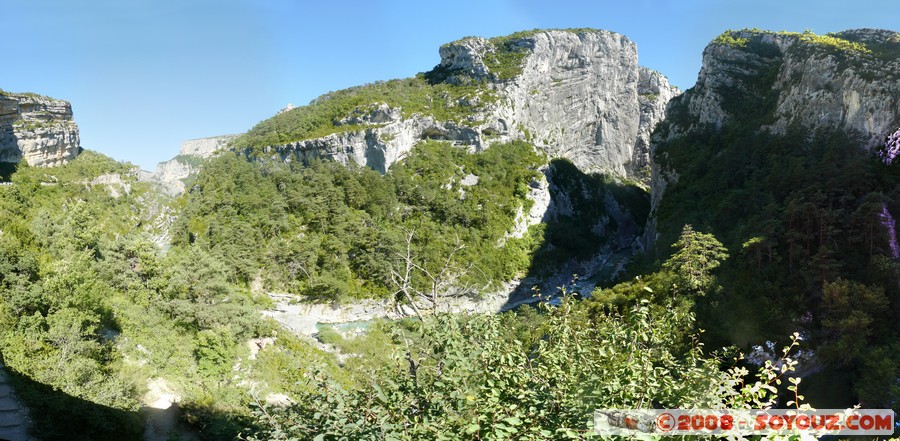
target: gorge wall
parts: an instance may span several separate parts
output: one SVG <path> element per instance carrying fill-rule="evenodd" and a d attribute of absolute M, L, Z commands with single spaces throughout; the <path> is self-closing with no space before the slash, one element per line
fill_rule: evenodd
<path fill-rule="evenodd" d="M 80 141 L 78 127 L 74 121 L 71 106 L 69 102 L 31 94 L 20 94 L 0 91 L 0 162 L 19 162 L 23 160 L 33 166 L 54 166 L 63 164 L 77 156 L 80 151 Z"/>
<path fill-rule="evenodd" d="M 435 137 L 475 151 L 484 149 L 492 144 L 518 139 L 529 141 L 552 157 L 568 158 L 585 172 L 602 172 L 647 181 L 649 177 L 649 135 L 656 123 L 662 118 L 667 102 L 679 93 L 661 74 L 639 66 L 636 45 L 621 34 L 598 30 L 554 30 L 526 32 L 496 39 L 470 37 L 445 45 L 440 49 L 441 63 L 425 76 L 448 84 L 479 85 L 485 90 L 483 94 L 458 100 L 453 106 L 478 106 L 478 111 L 463 121 L 446 121 L 424 112 L 404 116 L 404 109 L 383 103 L 373 103 L 334 123 L 346 127 L 326 136 L 265 147 L 266 151 L 278 160 L 304 160 L 320 157 L 366 165 L 383 172 L 409 152 L 415 143 L 426 137 Z"/>
<path fill-rule="evenodd" d="M 185 179 L 197 173 L 203 160 L 226 148 L 240 134 L 232 134 L 189 140 L 182 143 L 178 155 L 172 159 L 158 164 L 155 173 L 148 177 L 151 181 L 158 182 L 169 195 L 177 195 L 185 192 Z"/>
<path fill-rule="evenodd" d="M 754 30 L 728 31 L 708 45 L 703 53 L 703 63 L 696 85 L 672 101 L 665 122 L 654 135 L 652 149 L 692 133 L 719 131 L 729 125 L 754 125 L 752 129 L 782 136 L 793 127 L 810 136 L 821 130 L 840 130 L 858 140 L 859 147 L 870 150 L 882 144 L 900 125 L 900 33 L 884 30 L 860 29 L 823 36 L 806 33 L 772 32 Z M 645 234 L 645 244 L 650 245 L 655 239 L 655 214 L 668 186 L 678 181 L 678 171 L 666 165 L 666 154 L 657 152 L 651 164 L 651 224 Z"/>

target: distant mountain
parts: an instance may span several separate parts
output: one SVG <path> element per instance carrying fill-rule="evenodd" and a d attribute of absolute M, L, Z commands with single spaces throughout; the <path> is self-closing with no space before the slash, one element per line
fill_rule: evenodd
<path fill-rule="evenodd" d="M 158 164 L 155 173 L 144 176 L 144 179 L 160 183 L 167 193 L 172 195 L 184 194 L 186 181 L 198 172 L 202 162 L 216 153 L 227 148 L 230 143 L 241 134 L 232 134 L 189 140 L 182 143 L 178 155 L 171 159 Z"/>

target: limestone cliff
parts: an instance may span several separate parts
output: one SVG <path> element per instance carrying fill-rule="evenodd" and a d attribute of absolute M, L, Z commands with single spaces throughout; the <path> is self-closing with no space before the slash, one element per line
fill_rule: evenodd
<path fill-rule="evenodd" d="M 233 134 L 189 140 L 182 143 L 178 155 L 172 159 L 158 164 L 155 174 L 148 176 L 148 180 L 157 181 L 169 195 L 177 195 L 185 192 L 185 179 L 197 173 L 201 162 L 205 159 L 210 157 L 219 151 L 226 148 L 228 144 L 240 135 Z"/>
<path fill-rule="evenodd" d="M 900 126 L 900 34 L 892 31 L 861 29 L 823 36 L 807 33 L 771 32 L 754 30 L 728 31 L 707 46 L 703 54 L 703 62 L 696 85 L 671 102 L 664 122 L 654 134 L 652 149 L 692 132 L 718 130 L 730 124 L 781 135 L 793 126 L 810 135 L 821 129 L 838 129 L 858 140 L 862 148 L 871 149 L 879 145 Z M 668 186 L 678 179 L 677 171 L 665 166 L 666 159 L 663 153 L 653 155 L 651 185 L 653 213 L 657 209 Z M 646 232 L 645 243 L 653 242 L 655 232 L 652 223 Z"/>
<path fill-rule="evenodd" d="M 896 124 L 900 110 L 900 60 L 896 53 L 900 44 L 900 34 L 890 31 L 862 29 L 846 31 L 827 37 L 809 34 L 765 32 L 752 30 L 732 32 L 729 39 L 714 40 L 703 52 L 703 65 L 696 85 L 684 98 L 691 116 L 700 124 L 711 124 L 720 127 L 734 117 L 736 112 L 728 110 L 728 103 L 744 94 L 756 92 L 745 78 L 763 73 L 771 78 L 760 78 L 771 85 L 775 105 L 772 114 L 772 122 L 765 128 L 775 133 L 782 133 L 793 123 L 812 131 L 822 128 L 838 128 L 862 135 L 868 147 L 883 139 Z"/>
<path fill-rule="evenodd" d="M 479 92 L 455 99 L 448 107 L 473 109 L 466 118 L 446 119 L 423 110 L 408 114 L 409 110 L 386 102 L 374 102 L 357 107 L 346 116 L 334 119 L 333 134 L 263 147 L 267 154 L 281 160 L 305 160 L 318 157 L 366 165 L 383 172 L 408 152 L 422 138 L 444 139 L 476 151 L 498 142 L 521 139 L 531 142 L 550 156 L 570 159 L 584 171 L 598 171 L 647 180 L 649 159 L 649 133 L 663 115 L 666 103 L 679 92 L 660 74 L 639 66 L 635 44 L 622 35 L 602 30 L 555 30 L 526 32 L 494 39 L 470 37 L 440 47 L 441 63 L 425 76 L 432 82 L 479 88 Z M 302 107 L 285 113 L 310 111 Z"/>
<path fill-rule="evenodd" d="M 78 127 L 74 121 L 70 103 L 33 94 L 17 94 L 0 91 L 0 162 L 18 162 L 24 159 L 31 166 L 53 166 L 63 164 L 77 156 L 80 151 L 80 144 Z"/>

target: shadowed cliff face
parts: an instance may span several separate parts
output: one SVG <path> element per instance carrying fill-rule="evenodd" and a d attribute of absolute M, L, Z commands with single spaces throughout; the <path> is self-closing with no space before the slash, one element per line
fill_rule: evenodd
<path fill-rule="evenodd" d="M 352 162 L 384 172 L 405 156 L 418 141 L 424 138 L 448 140 L 459 146 L 477 151 L 496 143 L 525 140 L 554 157 L 567 158 L 585 172 L 602 172 L 647 181 L 649 176 L 649 134 L 662 117 L 667 102 L 679 93 L 661 74 L 638 66 L 636 45 L 621 34 L 597 30 L 535 31 L 489 40 L 473 36 L 448 44 L 439 49 L 443 61 L 425 76 L 431 83 L 476 88 L 476 92 L 461 97 L 435 96 L 428 99 L 450 101 L 447 107 L 472 110 L 464 117 L 451 120 L 428 113 L 430 108 L 410 114 L 401 106 L 375 102 L 365 104 L 334 120 L 335 134 L 264 147 L 262 155 L 285 161 L 325 158 L 345 163 Z M 291 115 L 279 115 L 274 118 L 288 119 Z M 290 112 L 306 112 L 310 109 L 295 109 Z"/>
<path fill-rule="evenodd" d="M 64 164 L 75 157 L 80 151 L 80 142 L 78 128 L 73 119 L 71 105 L 65 101 L 29 94 L 15 94 L 0 92 L 0 162 L 18 162 L 24 159 L 31 166 L 52 166 Z"/>
<path fill-rule="evenodd" d="M 857 140 L 859 147 L 868 150 L 878 147 L 900 124 L 900 34 L 894 31 L 861 29 L 825 36 L 809 34 L 748 30 L 727 32 L 708 45 L 703 54 L 703 63 L 696 85 L 671 102 L 664 121 L 653 135 L 653 158 L 651 179 L 652 211 L 656 212 L 668 187 L 678 181 L 679 170 L 666 164 L 668 153 L 658 148 L 692 135 L 733 130 L 763 133 L 775 136 L 801 132 L 810 137 L 819 131 L 838 130 Z M 655 240 L 655 216 L 651 216 L 651 223 L 644 238 L 648 245 Z"/>
<path fill-rule="evenodd" d="M 900 113 L 900 34 L 890 31 L 862 29 L 842 32 L 831 37 L 808 34 L 743 31 L 733 32 L 730 42 L 714 41 L 704 50 L 703 63 L 697 84 L 683 97 L 695 124 L 712 124 L 719 127 L 734 118 L 746 117 L 744 108 L 735 107 L 734 99 L 749 94 L 762 95 L 768 101 L 759 110 L 768 113 L 764 128 L 776 134 L 784 134 L 789 126 L 796 124 L 810 131 L 835 128 L 861 135 L 867 147 L 872 147 L 894 129 Z M 762 74 L 768 82 L 769 90 L 756 90 L 748 80 Z M 681 129 L 687 129 L 687 125 L 679 124 Z"/>

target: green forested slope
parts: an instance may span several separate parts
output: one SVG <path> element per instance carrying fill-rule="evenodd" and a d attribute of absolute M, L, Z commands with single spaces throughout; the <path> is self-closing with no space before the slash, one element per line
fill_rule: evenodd
<path fill-rule="evenodd" d="M 828 367 L 825 374 L 841 378 L 828 387 L 843 391 L 832 395 L 830 405 L 841 406 L 860 401 L 869 405 L 890 406 L 900 395 L 895 379 L 900 372 L 883 366 L 900 366 L 896 346 L 900 308 L 900 288 L 897 283 L 898 263 L 890 257 L 888 229 L 882 221 L 883 210 L 900 214 L 900 167 L 886 164 L 854 134 L 836 130 L 812 132 L 795 125 L 779 136 L 761 128 L 773 122 L 780 86 L 774 82 L 780 63 L 776 57 L 770 66 L 747 66 L 733 86 L 715 91 L 723 96 L 723 107 L 732 117 L 723 127 L 699 126 L 683 131 L 694 123 L 687 108 L 694 90 L 674 100 L 655 136 L 661 140 L 655 152 L 660 168 L 676 172 L 679 180 L 668 188 L 656 214 L 661 237 L 657 250 L 664 257 L 683 225 L 690 224 L 719 238 L 734 256 L 723 263 L 720 274 L 723 291 L 698 305 L 699 323 L 711 331 L 706 340 L 714 344 L 759 344 L 768 339 L 776 341 L 800 329 L 817 352 L 816 362 Z M 743 51 L 772 55 L 773 47 L 755 40 L 744 43 Z"/>
<path fill-rule="evenodd" d="M 196 245 L 221 258 L 233 282 L 248 282 L 260 276 L 268 288 L 302 294 L 321 301 L 388 296 L 397 290 L 390 274 L 406 251 L 406 235 L 412 234 L 411 251 L 419 267 L 437 275 L 449 259 L 462 284 L 487 288 L 526 272 L 537 241 L 534 234 L 523 239 L 504 238 L 512 230 L 517 209 L 530 203 L 525 197 L 528 183 L 539 175 L 536 169 L 543 162 L 530 145 L 519 142 L 497 146 L 473 155 L 444 143 L 430 141 L 419 144 L 409 158 L 393 167 L 390 174 L 383 176 L 370 169 L 319 161 L 308 166 L 250 162 L 241 157 L 226 155 L 212 160 L 202 171 L 185 201 L 183 212 L 174 228 L 173 243 L 178 246 Z M 416 270 L 415 284 L 423 286 L 430 282 L 422 271 Z M 478 176 L 477 182 L 469 186 L 462 181 L 468 175 Z"/>
<path fill-rule="evenodd" d="M 218 352 L 233 354 L 236 343 L 266 330 L 246 292 L 228 283 L 223 266 L 197 247 L 184 247 L 163 255 L 143 225 L 148 221 L 156 196 L 147 185 L 136 181 L 132 167 L 86 151 L 68 165 L 52 168 L 19 167 L 12 177 L 12 185 L 0 186 L 0 335 L 6 367 L 16 375 L 19 396 L 31 407 L 35 434 L 45 440 L 64 439 L 138 439 L 144 432 L 137 412 L 149 377 L 164 376 L 183 387 L 183 396 L 194 398 L 228 386 L 229 381 L 222 382 L 221 359 L 209 355 Z M 91 183 L 100 175 L 118 174 L 123 184 L 108 185 Z M 205 378 L 217 378 L 215 382 L 198 387 Z M 233 356 L 227 355 L 226 367 L 231 365 Z"/>

